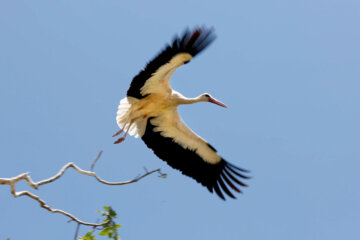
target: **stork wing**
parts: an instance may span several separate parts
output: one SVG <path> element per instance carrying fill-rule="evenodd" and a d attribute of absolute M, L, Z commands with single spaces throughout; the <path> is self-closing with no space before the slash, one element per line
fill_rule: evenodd
<path fill-rule="evenodd" d="M 241 193 L 236 184 L 243 186 L 248 186 L 236 178 L 238 177 L 246 179 L 249 178 L 240 172 L 248 172 L 245 170 L 237 167 L 229 163 L 220 157 L 214 148 L 199 136 L 189 129 L 181 119 L 176 108 L 172 110 L 164 112 L 162 115 L 148 119 L 145 133 L 142 137 L 142 139 L 148 147 L 152 149 L 155 154 L 161 159 L 165 161 L 172 167 L 179 170 L 184 174 L 194 179 L 198 182 L 207 187 L 210 192 L 215 191 L 219 197 L 225 200 L 222 190 L 230 197 L 235 198 L 228 188 L 228 185 L 237 192 Z"/>
<path fill-rule="evenodd" d="M 204 28 L 196 28 L 192 31 L 186 30 L 181 38 L 176 36 L 171 45 L 167 45 L 164 50 L 151 61 L 147 65 L 138 75 L 134 77 L 126 95 L 140 99 L 145 97 L 149 94 L 157 92 L 158 93 L 170 93 L 171 90 L 169 81 L 173 72 L 180 66 L 188 62 L 211 43 L 215 39 L 215 35 L 212 29 L 208 29 Z"/>

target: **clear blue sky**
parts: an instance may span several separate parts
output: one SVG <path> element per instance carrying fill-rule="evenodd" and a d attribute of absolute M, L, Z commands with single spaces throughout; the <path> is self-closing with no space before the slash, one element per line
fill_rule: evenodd
<path fill-rule="evenodd" d="M 42 187 L 36 192 L 52 206 L 68 211 L 87 221 L 97 221 L 97 210 L 109 204 L 118 212 L 122 239 L 206 239 L 210 240 L 261 239 L 293 240 L 332 239 L 359 239 L 360 213 L 360 28 L 360 4 L 358 0 L 306 1 L 171 1 L 83 1 L 49 1 L 1 0 L 0 5 L 0 144 L 1 160 L 0 177 L 10 177 L 29 170 L 34 180 L 40 180 L 53 175 L 67 162 L 72 161 L 87 169 L 100 149 L 105 151 L 95 169 L 100 176 L 113 181 L 130 179 L 143 172 L 144 166 L 150 169 L 160 168 L 169 175 L 165 180 L 153 175 L 136 184 L 116 187 L 103 186 L 90 178 L 70 171 L 57 182 Z M 202 24 L 215 27 L 218 38 L 209 48 L 175 73 L 171 85 L 186 96 L 193 97 L 207 91 L 228 105 L 227 109 L 204 103 L 182 107 L 180 111 L 186 123 L 196 132 L 216 147 L 221 155 L 230 162 L 252 171 L 249 186 L 237 199 L 224 202 L 190 179 L 173 170 L 160 160 L 138 139 L 129 138 L 121 145 L 113 145 L 112 134 L 118 130 L 115 120 L 117 105 L 124 96 L 133 76 L 176 35 L 186 28 Z M 0 239 L 72 239 L 76 225 L 63 216 L 40 209 L 37 202 L 25 197 L 13 199 L 7 186 L 0 186 Z M 29 189 L 25 184 L 19 184 L 18 190 Z M 89 229 L 82 227 L 81 233 Z"/>

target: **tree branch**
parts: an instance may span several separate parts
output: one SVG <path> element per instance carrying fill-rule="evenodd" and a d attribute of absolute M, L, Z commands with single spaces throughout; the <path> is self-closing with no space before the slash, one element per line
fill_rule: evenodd
<path fill-rule="evenodd" d="M 64 215 L 70 218 L 70 221 L 74 221 L 78 223 L 78 224 L 95 227 L 101 226 L 102 224 L 81 221 L 73 215 L 65 211 L 58 209 L 51 208 L 45 201 L 38 196 L 28 191 L 22 191 L 16 192 L 15 187 L 16 183 L 22 180 L 25 180 L 29 186 L 37 190 L 39 186 L 50 183 L 60 178 L 65 172 L 68 168 L 72 168 L 79 173 L 85 175 L 91 176 L 98 180 L 101 183 L 108 185 L 123 185 L 133 183 L 138 181 L 147 176 L 156 172 L 160 173 L 160 177 L 165 177 L 166 174 L 161 173 L 160 169 L 153 170 L 149 172 L 148 170 L 143 174 L 131 180 L 120 182 L 111 182 L 101 179 L 93 170 L 103 151 L 101 150 L 97 156 L 92 163 L 90 171 L 83 170 L 74 163 L 70 162 L 63 166 L 57 174 L 47 179 L 35 182 L 31 179 L 29 172 L 23 173 L 11 178 L 0 178 L 0 185 L 9 185 L 11 189 L 11 194 L 16 198 L 22 196 L 27 196 L 39 202 L 41 207 L 53 213 L 59 213 Z"/>

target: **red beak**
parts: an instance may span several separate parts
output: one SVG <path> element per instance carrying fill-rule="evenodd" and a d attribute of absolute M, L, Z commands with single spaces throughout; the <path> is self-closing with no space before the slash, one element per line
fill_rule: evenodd
<path fill-rule="evenodd" d="M 213 103 L 222 107 L 227 108 L 227 106 L 223 103 L 217 100 L 218 99 L 210 98 L 209 102 Z"/>

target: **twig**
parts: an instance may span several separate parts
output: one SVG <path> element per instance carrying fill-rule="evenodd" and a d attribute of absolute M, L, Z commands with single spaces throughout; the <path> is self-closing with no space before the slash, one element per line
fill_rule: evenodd
<path fill-rule="evenodd" d="M 74 240 L 77 240 L 78 239 L 78 235 L 80 227 L 80 225 L 82 224 L 78 223 L 76 229 L 74 237 Z"/>
<path fill-rule="evenodd" d="M 74 163 L 70 162 L 63 166 L 57 174 L 47 179 L 41 181 L 35 182 L 30 177 L 29 172 L 23 173 L 11 178 L 0 178 L 0 185 L 9 185 L 11 188 L 11 193 L 14 197 L 27 196 L 39 202 L 41 207 L 53 213 L 59 213 L 64 215 L 70 218 L 70 221 L 74 221 L 78 223 L 78 224 L 95 227 L 101 226 L 102 224 L 81 221 L 73 215 L 69 213 L 59 209 L 54 209 L 47 205 L 45 201 L 38 196 L 28 191 L 22 191 L 16 192 L 15 187 L 16 183 L 22 180 L 26 181 L 28 185 L 37 190 L 39 186 L 50 183 L 60 178 L 65 172 L 68 168 L 72 168 L 79 173 L 85 175 L 91 176 L 97 179 L 101 183 L 108 185 L 123 185 L 132 183 L 136 182 L 149 175 L 158 172 L 161 176 L 165 175 L 158 169 L 148 172 L 147 170 L 144 174 L 139 176 L 131 180 L 120 182 L 111 182 L 104 180 L 97 176 L 92 170 L 102 153 L 102 149 L 94 160 L 91 166 L 91 171 L 84 170 L 79 167 Z"/>
<path fill-rule="evenodd" d="M 97 156 L 93 161 L 90 168 L 90 171 L 93 171 L 94 168 L 96 163 L 99 159 L 101 156 L 103 152 L 103 150 L 100 150 L 100 151 Z"/>

